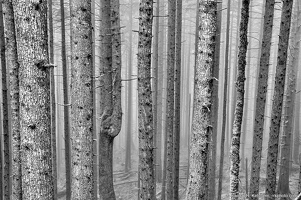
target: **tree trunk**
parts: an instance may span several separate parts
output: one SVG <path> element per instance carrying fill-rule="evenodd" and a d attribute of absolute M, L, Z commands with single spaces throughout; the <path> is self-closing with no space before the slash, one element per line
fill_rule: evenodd
<path fill-rule="evenodd" d="M 15 29 L 14 15 L 12 1 L 8 0 L 3 1 L 4 23 L 4 28 L 6 41 L 5 42 L 5 47 L 6 63 L 9 70 L 10 99 L 11 117 L 11 139 L 12 161 L 11 169 L 12 183 L 12 199 L 18 199 L 22 200 L 21 172 L 20 142 L 20 128 L 19 105 L 19 66 L 17 54 L 17 49 Z"/>
<path fill-rule="evenodd" d="M 57 157 L 56 150 L 56 112 L 55 91 L 55 85 L 54 72 L 54 68 L 51 68 L 50 71 L 50 94 L 51 102 L 51 122 L 52 152 L 52 163 L 53 167 L 54 195 L 54 199 L 56 200 L 57 198 L 57 162 L 56 155 Z M 52 0 L 48 0 L 48 25 L 49 31 L 48 29 L 49 43 L 49 62 L 53 64 L 54 64 L 54 49 L 53 32 L 52 5 Z"/>
<path fill-rule="evenodd" d="M 215 65 L 214 64 L 217 20 L 217 3 L 215 0 L 209 1 L 201 0 L 199 4 L 199 22 L 198 27 L 199 35 L 197 60 L 197 64 L 195 68 L 195 75 L 194 100 L 193 123 L 191 139 L 190 166 L 189 170 L 190 175 L 187 188 L 186 200 L 204 199 L 208 199 L 208 174 L 209 170 L 208 161 L 209 140 L 211 136 L 213 127 L 212 126 L 211 118 L 212 102 L 213 78 L 212 78 Z"/>
<path fill-rule="evenodd" d="M 296 90 L 296 74 L 298 74 L 298 69 L 300 38 L 300 31 L 299 22 L 301 19 L 300 10 L 298 16 L 294 20 L 292 24 L 291 44 L 289 61 L 288 68 L 286 72 L 286 79 L 284 100 L 284 104 L 283 109 L 284 109 L 283 124 L 283 131 L 281 139 L 280 154 L 280 168 L 278 184 L 278 193 L 283 195 L 288 197 L 280 197 L 281 200 L 290 199 L 288 196 L 290 194 L 289 185 L 290 167 L 291 161 L 291 149 L 292 139 L 291 141 L 293 122 L 293 115 L 295 108 L 294 102 Z"/>
<path fill-rule="evenodd" d="M 0 32 L 1 44 L 0 48 L 1 55 L 1 59 L 2 81 L 2 95 L 3 123 L 3 155 L 4 153 L 3 161 L 4 159 L 3 166 L 3 180 L 4 186 L 3 184 L 4 199 L 9 199 L 10 195 L 10 184 L 11 186 L 10 177 L 10 171 L 11 165 L 10 158 L 11 160 L 10 146 L 11 136 L 10 138 L 9 117 L 9 106 L 8 108 L 9 101 L 7 79 L 6 52 L 5 47 L 6 49 L 5 38 L 4 27 L 3 12 L 2 3 L 0 3 Z"/>
<path fill-rule="evenodd" d="M 262 147 L 264 124 L 264 116 L 265 112 L 266 96 L 268 84 L 270 52 L 271 48 L 271 43 L 273 23 L 274 14 L 274 10 L 275 0 L 266 0 L 265 7 L 264 21 L 263 30 L 263 39 L 261 45 L 261 53 L 259 70 L 258 85 L 256 104 L 255 118 L 254 125 L 253 143 L 252 156 L 251 168 L 250 183 L 250 191 L 249 195 L 250 199 L 254 200 L 258 200 L 259 191 L 260 173 L 261 161 Z"/>
<path fill-rule="evenodd" d="M 139 180 L 141 185 L 140 186 L 140 194 L 139 198 L 144 200 L 148 199 L 150 200 L 155 199 L 155 194 L 154 153 L 154 142 L 152 103 L 151 80 L 151 56 L 152 34 L 153 5 L 153 0 L 141 0 L 139 8 L 139 26 L 138 49 L 138 104 L 139 114 L 138 118 L 139 122 L 139 169 L 140 176 Z"/>
<path fill-rule="evenodd" d="M 276 179 L 278 153 L 279 134 L 281 119 L 283 99 L 285 79 L 286 70 L 287 54 L 288 45 L 290 30 L 291 17 L 293 1 L 291 0 L 284 0 L 283 3 L 281 19 L 279 39 L 278 50 L 278 55 L 276 72 L 275 81 L 275 90 L 273 100 L 272 110 L 271 125 L 269 137 L 268 148 L 267 164 L 266 193 L 266 199 L 275 199 Z"/>
<path fill-rule="evenodd" d="M 218 195 L 217 200 L 221 200 L 222 190 L 223 171 L 224 161 L 224 149 L 226 133 L 226 128 L 227 120 L 226 122 L 227 116 L 227 106 L 228 83 L 228 58 L 230 45 L 229 44 L 230 15 L 231 1 L 231 0 L 228 0 L 227 7 L 227 16 L 226 35 L 226 46 L 225 55 L 224 82 L 223 101 L 223 111 L 222 130 L 221 136 L 220 151 L 220 157 L 219 174 L 218 191 Z"/>
<path fill-rule="evenodd" d="M 71 109 L 71 159 L 72 166 L 71 175 L 71 199 L 83 199 L 87 200 L 94 199 L 93 188 L 95 183 L 93 181 L 93 144 L 93 118 L 93 92 L 92 83 L 93 79 L 92 64 L 92 35 L 91 12 L 91 1 L 75 1 L 71 1 L 71 50 L 72 48 L 71 57 L 72 66 L 71 71 Z"/>
<path fill-rule="evenodd" d="M 211 120 L 213 129 L 211 138 L 210 153 L 211 155 L 209 159 L 209 181 L 208 185 L 209 187 L 208 194 L 208 198 L 211 199 L 215 199 L 215 191 L 216 163 L 216 155 L 218 124 L 218 108 L 219 104 L 218 93 L 219 68 L 220 62 L 220 53 L 221 31 L 221 21 L 222 13 L 221 14 L 222 7 L 222 2 L 217 2 L 217 16 L 216 33 L 215 50 L 214 61 L 213 76 L 212 101 L 212 107 Z"/>
<path fill-rule="evenodd" d="M 66 182 L 66 200 L 70 200 L 71 198 L 71 171 L 70 150 L 70 127 L 69 106 L 69 94 L 68 87 L 69 89 L 68 78 L 67 58 L 66 51 L 66 40 L 65 19 L 64 0 L 60 0 L 61 18 L 61 30 L 62 40 L 61 44 L 62 51 L 61 49 L 62 63 L 63 85 L 64 107 L 63 106 L 64 112 L 64 129 L 65 151 L 65 160 Z"/>
<path fill-rule="evenodd" d="M 246 56 L 248 44 L 248 34 L 249 8 L 250 0 L 243 0 L 242 3 L 241 16 L 240 31 L 240 38 L 238 60 L 237 72 L 236 85 L 236 102 L 234 119 L 231 143 L 230 156 L 230 200 L 238 200 L 239 196 L 239 171 L 240 157 L 239 153 L 240 147 L 240 141 L 242 120 L 243 116 L 244 96 L 245 69 L 246 65 Z"/>
<path fill-rule="evenodd" d="M 132 10 L 133 12 L 132 4 L 132 0 L 130 2 L 129 21 L 130 19 L 129 28 L 129 37 L 128 64 L 128 100 L 127 104 L 128 108 L 127 113 L 127 127 L 126 146 L 126 151 L 125 168 L 125 172 L 129 172 L 129 171 L 131 168 L 131 139 L 132 133 L 131 135 L 132 129 L 132 102 L 133 104 L 132 95 Z"/>
<path fill-rule="evenodd" d="M 180 160 L 179 162 L 180 156 L 180 128 L 181 119 L 180 121 L 181 115 L 180 111 L 181 109 L 181 94 L 180 96 L 181 90 L 181 50 L 182 40 L 181 42 L 182 36 L 182 0 L 177 0 L 176 3 L 176 27 L 175 50 L 175 72 L 174 70 L 175 75 L 174 84 L 175 89 L 174 92 L 175 92 L 174 96 L 175 100 L 174 121 L 173 145 L 173 155 L 174 159 L 173 166 L 173 198 L 174 200 L 178 200 L 179 198 L 179 166 Z"/>
<path fill-rule="evenodd" d="M 3 131 L 2 126 L 2 115 L 0 115 L 0 132 L 1 130 L 0 139 L 0 152 L 1 150 L 0 157 L 0 200 L 3 200 L 3 156 L 2 152 L 3 148 L 1 147 L 3 147 L 2 142 L 3 142 L 2 131 Z M 2 111 L 2 107 L 0 105 L 0 112 Z"/>
<path fill-rule="evenodd" d="M 18 56 L 20 67 L 19 75 L 20 97 L 20 124 L 21 146 L 22 183 L 22 199 L 54 199 L 52 164 L 51 145 L 51 132 L 50 97 L 50 69 L 52 65 L 48 63 L 47 20 L 47 1 L 34 2 L 20 1 L 14 1 L 14 9 L 16 25 L 16 32 Z"/>

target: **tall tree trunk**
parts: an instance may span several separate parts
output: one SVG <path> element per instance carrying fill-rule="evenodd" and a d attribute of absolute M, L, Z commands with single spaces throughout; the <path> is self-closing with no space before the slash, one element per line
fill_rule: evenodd
<path fill-rule="evenodd" d="M 290 170 L 291 158 L 291 147 L 292 141 L 291 139 L 293 127 L 293 115 L 295 108 L 294 102 L 296 90 L 296 74 L 298 74 L 298 69 L 300 37 L 300 28 L 298 25 L 301 18 L 300 11 L 299 14 L 293 21 L 292 25 L 291 38 L 291 42 L 290 55 L 289 59 L 288 68 L 286 72 L 286 79 L 284 100 L 284 104 L 283 109 L 284 109 L 283 124 L 283 131 L 281 139 L 280 154 L 280 167 L 278 183 L 278 193 L 288 197 L 281 197 L 280 200 L 291 199 L 287 196 L 290 194 L 289 185 Z M 295 11 L 297 14 L 297 9 Z"/>
<path fill-rule="evenodd" d="M 19 66 L 17 53 L 17 49 L 15 29 L 14 14 L 12 2 L 11 0 L 4 0 L 3 4 L 5 40 L 5 48 L 6 62 L 9 72 L 10 97 L 11 119 L 11 139 L 12 161 L 11 171 L 12 181 L 12 199 L 18 199 L 22 200 L 21 170 L 20 144 L 20 128 L 19 105 Z"/>
<path fill-rule="evenodd" d="M 57 162 L 56 155 L 57 157 L 56 150 L 56 112 L 55 91 L 55 85 L 54 72 L 54 68 L 50 68 L 50 84 L 51 111 L 51 122 L 52 152 L 52 163 L 53 167 L 54 195 L 54 199 L 56 200 L 57 198 Z M 54 44 L 53 27 L 53 23 L 52 12 L 53 14 L 52 7 L 52 0 L 48 0 L 48 25 L 49 31 L 48 29 L 49 45 L 49 62 L 53 64 L 54 62 Z"/>
<path fill-rule="evenodd" d="M 166 199 L 173 199 L 173 172 L 174 174 L 173 167 L 174 159 L 173 155 L 174 151 L 173 146 L 173 141 L 174 129 L 173 125 L 174 121 L 174 78 L 175 58 L 175 30 L 176 8 L 176 0 L 168 0 L 168 27 L 167 50 L 167 95 L 166 100 L 167 98 L 166 113 L 166 138 L 165 138 L 167 146 L 166 151 L 167 156 L 166 161 Z"/>
<path fill-rule="evenodd" d="M 92 64 L 92 35 L 91 12 L 91 0 L 87 1 L 81 1 L 71 0 L 71 50 L 72 48 L 71 57 L 71 105 L 71 146 L 71 161 L 72 165 L 71 176 L 71 199 L 83 199 L 87 200 L 94 199 L 93 188 L 95 183 L 93 181 L 93 144 L 93 118 L 93 92 L 92 83 L 93 79 Z"/>
<path fill-rule="evenodd" d="M 176 27 L 175 50 L 175 69 L 174 73 L 175 73 L 174 78 L 175 88 L 174 92 L 175 92 L 174 96 L 175 100 L 174 121 L 173 145 L 173 155 L 174 159 L 173 166 L 173 198 L 174 200 L 178 200 L 179 198 L 179 166 L 180 160 L 179 162 L 180 156 L 180 128 L 181 119 L 180 121 L 181 115 L 180 111 L 181 109 L 181 94 L 180 96 L 181 90 L 181 50 L 182 40 L 181 42 L 182 36 L 182 0 L 177 0 L 176 3 Z"/>
<path fill-rule="evenodd" d="M 63 87 L 64 105 L 63 110 L 64 108 L 64 129 L 65 151 L 65 160 L 66 182 L 66 200 L 70 200 L 71 198 L 71 171 L 70 150 L 70 127 L 69 106 L 69 92 L 68 87 L 69 89 L 68 78 L 67 58 L 66 51 L 66 38 L 65 21 L 65 17 L 64 0 L 60 0 L 61 18 L 61 33 L 62 37 L 61 46 L 62 67 L 63 81 Z"/>
<path fill-rule="evenodd" d="M 218 87 L 220 59 L 220 53 L 221 31 L 221 22 L 222 12 L 221 14 L 222 6 L 222 2 L 217 2 L 217 0 L 215 0 L 217 3 L 217 14 L 216 35 L 215 48 L 214 63 L 213 74 L 212 103 L 212 107 L 211 120 L 213 129 L 212 132 L 210 149 L 209 164 L 209 169 L 208 198 L 211 199 L 215 199 L 215 190 L 216 164 L 216 155 L 218 124 L 218 108 L 219 104 L 218 93 Z"/>
<path fill-rule="evenodd" d="M 132 98 L 132 13 L 133 11 L 132 0 L 130 0 L 129 20 L 129 37 L 128 64 L 128 100 L 127 104 L 128 108 L 127 113 L 127 124 L 126 149 L 125 168 L 125 172 L 128 172 L 131 168 L 131 149 L 132 123 L 132 103 L 133 105 Z"/>
<path fill-rule="evenodd" d="M 269 137 L 268 148 L 267 164 L 266 193 L 266 199 L 275 199 L 276 179 L 277 167 L 278 151 L 279 135 L 281 120 L 282 109 L 284 89 L 286 69 L 287 57 L 288 44 L 290 31 L 291 15 L 292 11 L 293 0 L 284 0 L 283 3 L 281 19 L 280 28 L 278 50 L 278 55 L 276 72 L 275 81 L 275 88 L 273 100 L 272 110 L 271 125 Z"/>
<path fill-rule="evenodd" d="M 241 15 L 240 30 L 239 29 L 240 34 L 240 38 L 238 60 L 237 72 L 236 85 L 236 102 L 234 119 L 231 143 L 230 156 L 230 200 L 237 200 L 239 197 L 239 171 L 240 157 L 239 153 L 240 147 L 240 141 L 242 120 L 243 116 L 244 96 L 245 69 L 246 65 L 246 56 L 248 44 L 248 38 L 247 36 L 248 34 L 249 8 L 250 0 L 243 0 L 242 3 Z"/>
<path fill-rule="evenodd" d="M 120 28 L 119 5 L 119 0 L 107 0 L 101 2 L 101 15 L 102 19 L 101 24 L 101 30 L 100 69 L 101 83 L 100 102 L 101 107 L 100 112 L 101 117 L 100 120 L 99 145 L 99 182 L 100 198 L 106 200 L 115 199 L 115 195 L 113 185 L 113 173 L 112 169 L 113 159 L 113 140 L 120 133 L 122 119 L 121 100 L 121 43 Z"/>
<path fill-rule="evenodd" d="M 16 33 L 18 56 L 20 67 L 19 75 L 20 97 L 20 123 L 21 145 L 22 186 L 22 193 L 23 199 L 54 199 L 51 146 L 51 126 L 50 122 L 51 118 L 50 111 L 50 69 L 54 65 L 49 65 L 48 56 L 47 19 L 47 1 L 34 2 L 20 1 L 13 1 L 15 17 Z"/>
<path fill-rule="evenodd" d="M 258 200 L 259 190 L 260 173 L 261 161 L 262 147 L 264 124 L 264 119 L 266 99 L 266 95 L 268 86 L 269 66 L 272 33 L 274 13 L 275 0 L 266 0 L 265 7 L 264 21 L 263 30 L 263 39 L 261 45 L 261 53 L 259 70 L 258 85 L 256 104 L 255 118 L 254 125 L 253 143 L 252 156 L 251 168 L 250 183 L 250 190 L 249 195 L 250 199 L 254 200 Z"/>
<path fill-rule="evenodd" d="M 139 180 L 141 185 L 140 186 L 140 194 L 139 199 L 150 199 L 148 200 L 155 199 L 155 191 L 154 156 L 154 147 L 153 149 L 154 141 L 153 122 L 152 103 L 151 80 L 151 56 L 152 34 L 153 5 L 153 0 L 141 0 L 139 8 L 139 26 L 138 49 L 138 101 L 139 117 L 138 115 L 139 123 L 139 170 L 140 176 Z"/>
<path fill-rule="evenodd" d="M 208 174 L 209 170 L 208 159 L 209 142 L 212 132 L 212 124 L 211 120 L 213 79 L 214 64 L 217 20 L 217 2 L 214 0 L 209 1 L 201 0 L 199 4 L 199 22 L 198 27 L 199 35 L 197 60 L 197 64 L 195 67 L 195 75 L 194 100 L 193 123 L 191 139 L 190 166 L 189 170 L 190 175 L 187 188 L 186 199 L 188 200 L 203 199 L 208 199 Z"/>
<path fill-rule="evenodd" d="M 222 190 L 223 171 L 224 161 L 224 149 L 226 133 L 226 128 L 227 120 L 226 122 L 227 116 L 227 107 L 228 81 L 228 58 L 230 45 L 229 44 L 230 15 L 231 1 L 231 0 L 228 0 L 227 7 L 227 16 L 226 35 L 226 46 L 225 55 L 224 82 L 223 101 L 223 111 L 222 130 L 221 136 L 220 151 L 220 155 L 219 174 L 218 191 L 218 195 L 217 200 L 221 200 Z"/>
<path fill-rule="evenodd" d="M 10 195 L 10 184 L 11 186 L 10 177 L 10 171 L 11 165 L 10 158 L 11 160 L 10 145 L 11 137 L 10 139 L 9 117 L 9 112 L 8 107 L 9 101 L 7 79 L 6 53 L 5 46 L 6 48 L 5 40 L 4 25 L 2 1 L 0 4 L 0 32 L 1 44 L 0 49 L 1 59 L 2 81 L 2 95 L 3 123 L 3 151 L 4 155 L 3 160 L 4 160 L 3 165 L 3 180 L 4 186 L 3 184 L 4 199 L 9 199 Z"/>

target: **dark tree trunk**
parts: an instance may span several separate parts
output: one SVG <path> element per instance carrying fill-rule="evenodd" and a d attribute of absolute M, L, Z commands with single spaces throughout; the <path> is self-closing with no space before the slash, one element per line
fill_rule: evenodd
<path fill-rule="evenodd" d="M 279 38 L 278 51 L 278 55 L 276 72 L 275 81 L 275 88 L 273 100 L 272 110 L 271 125 L 268 146 L 267 166 L 266 191 L 266 199 L 275 199 L 276 179 L 278 152 L 279 137 L 281 121 L 282 109 L 284 91 L 287 57 L 288 43 L 289 39 L 291 19 L 293 0 L 284 0 L 283 3 L 281 19 Z"/>
<path fill-rule="evenodd" d="M 231 143 L 230 156 L 230 200 L 238 200 L 239 196 L 239 173 L 240 155 L 239 157 L 240 144 L 241 128 L 243 115 L 244 97 L 245 68 L 246 66 L 246 56 L 248 44 L 248 34 L 249 8 L 250 0 L 242 0 L 241 19 L 239 33 L 240 31 L 240 38 L 238 60 L 237 72 L 236 85 L 236 102 L 234 119 Z"/>

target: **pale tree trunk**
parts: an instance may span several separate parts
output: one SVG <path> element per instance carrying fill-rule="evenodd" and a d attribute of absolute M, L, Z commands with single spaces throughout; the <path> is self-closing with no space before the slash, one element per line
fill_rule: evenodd
<path fill-rule="evenodd" d="M 271 126 L 270 130 L 268 146 L 267 161 L 266 184 L 265 199 L 275 199 L 276 180 L 277 170 L 278 148 L 281 119 L 283 99 L 286 70 L 287 57 L 288 45 L 290 30 L 291 17 L 293 1 L 291 0 L 284 0 L 283 3 L 281 19 L 280 28 L 278 49 L 278 53 L 276 73 L 275 80 L 275 89 L 274 93 L 272 109 Z"/>
<path fill-rule="evenodd" d="M 129 20 L 130 20 L 129 25 L 129 41 L 128 60 L 128 98 L 127 107 L 128 105 L 127 112 L 127 128 L 126 145 L 126 149 L 125 168 L 125 172 L 129 172 L 129 171 L 131 168 L 131 144 L 132 138 L 131 140 L 132 132 L 132 111 L 133 113 L 132 106 L 133 102 L 132 101 L 132 38 L 132 10 L 133 12 L 132 0 L 130 1 Z"/>
<path fill-rule="evenodd" d="M 280 154 L 280 167 L 278 183 L 278 193 L 288 197 L 281 197 L 280 200 L 291 199 L 287 196 L 290 194 L 289 183 L 290 170 L 291 156 L 291 146 L 292 142 L 291 141 L 293 122 L 293 115 L 295 108 L 294 102 L 296 89 L 296 74 L 298 74 L 298 64 L 299 54 L 300 28 L 298 25 L 301 17 L 299 13 L 298 17 L 293 20 L 292 26 L 290 48 L 290 54 L 289 61 L 286 73 L 286 79 L 284 100 L 283 107 L 284 111 L 283 122 L 282 120 L 283 127 L 283 131 L 281 139 Z M 297 10 L 294 11 L 297 12 Z"/>
<path fill-rule="evenodd" d="M 181 119 L 180 121 L 181 115 L 180 111 L 181 109 L 181 95 L 180 97 L 181 89 L 181 50 L 182 40 L 181 42 L 182 36 L 182 0 L 177 0 L 176 3 L 176 27 L 175 50 L 175 75 L 174 79 L 175 87 L 174 93 L 175 92 L 174 96 L 175 100 L 174 121 L 173 145 L 173 155 L 174 159 L 173 166 L 173 198 L 174 200 L 178 200 L 179 198 L 179 168 L 180 160 L 179 162 L 180 156 L 180 128 Z"/>
<path fill-rule="evenodd" d="M 268 86 L 269 66 L 272 33 L 274 13 L 275 0 L 266 0 L 265 6 L 265 10 L 263 26 L 263 37 L 261 45 L 261 53 L 259 70 L 258 85 L 257 95 L 256 102 L 255 119 L 254 124 L 253 145 L 252 154 L 251 171 L 250 180 L 250 188 L 249 197 L 254 200 L 258 199 L 259 189 L 260 173 L 261 161 L 262 147 L 264 124 L 264 119 L 266 99 L 266 95 Z"/>
<path fill-rule="evenodd" d="M 139 199 L 148 200 L 155 199 L 155 185 L 154 162 L 154 139 L 153 122 L 152 103 L 151 80 L 151 56 L 152 34 L 153 5 L 153 0 L 141 0 L 139 8 L 139 25 L 138 48 L 138 105 L 139 113 L 138 117 L 139 125 L 139 172 L 140 176 L 138 181 L 140 181 L 140 194 Z"/>
<path fill-rule="evenodd" d="M 11 163 L 10 161 L 11 157 L 10 148 L 10 144 L 11 136 L 10 138 L 9 119 L 9 112 L 8 108 L 9 101 L 8 96 L 7 73 L 6 59 L 5 40 L 4 25 L 3 14 L 2 1 L 0 4 L 0 40 L 1 46 L 0 46 L 2 78 L 2 95 L 3 123 L 3 155 L 4 153 L 3 161 L 4 159 L 3 166 L 3 180 L 4 186 L 3 184 L 4 199 L 9 199 L 10 193 L 10 184 L 11 186 L 10 177 L 10 173 Z"/>
<path fill-rule="evenodd" d="M 13 2 L 16 26 L 16 33 L 18 56 L 20 67 L 19 75 L 20 97 L 20 124 L 21 146 L 22 185 L 22 199 L 54 199 L 51 147 L 51 132 L 50 93 L 50 68 L 53 67 L 48 62 L 47 21 L 47 1 L 34 2 L 22 1 L 15 1 Z"/>
<path fill-rule="evenodd" d="M 121 107 L 121 43 L 120 28 L 119 5 L 119 0 L 107 0 L 101 2 L 101 6 L 100 10 L 102 19 L 101 24 L 101 38 L 100 61 L 101 65 L 100 72 L 100 106 L 101 104 L 100 113 L 100 120 L 99 145 L 99 182 L 100 198 L 106 200 L 115 199 L 115 195 L 113 185 L 113 142 L 115 137 L 119 134 L 121 127 L 122 114 Z"/>
<path fill-rule="evenodd" d="M 66 40 L 65 19 L 64 0 L 60 0 L 61 18 L 61 33 L 62 37 L 61 46 L 62 67 L 63 83 L 64 108 L 64 129 L 65 151 L 65 155 L 66 187 L 66 200 L 70 200 L 71 198 L 71 171 L 70 150 L 70 127 L 69 106 L 69 92 L 68 87 L 69 89 L 68 78 L 67 58 L 66 51 Z"/>
<path fill-rule="evenodd" d="M 17 54 L 17 49 L 15 29 L 14 15 L 12 1 L 10 0 L 3 1 L 4 24 L 5 38 L 6 38 L 5 45 L 6 62 L 9 72 L 10 97 L 11 119 L 11 139 L 12 161 L 11 171 L 12 181 L 12 199 L 22 199 L 21 174 L 20 140 L 20 128 L 19 105 L 19 66 Z"/>
<path fill-rule="evenodd" d="M 223 101 L 223 112 L 222 129 L 220 147 L 220 154 L 219 173 L 218 192 L 217 200 L 221 200 L 222 190 L 223 171 L 224 161 L 224 152 L 225 146 L 224 148 L 225 142 L 226 132 L 226 128 L 227 120 L 226 122 L 227 116 L 227 110 L 228 104 L 227 105 L 228 84 L 229 86 L 228 79 L 228 58 L 230 45 L 229 44 L 230 15 L 231 1 L 231 0 L 228 0 L 227 5 L 227 17 L 226 34 L 225 59 L 224 78 L 224 82 Z"/>
<path fill-rule="evenodd" d="M 50 68 L 50 84 L 51 111 L 51 122 L 52 152 L 52 163 L 53 167 L 54 195 L 54 199 L 57 199 L 57 162 L 56 155 L 57 157 L 56 150 L 56 112 L 55 91 L 55 83 L 54 72 L 54 68 Z M 49 62 L 53 64 L 54 62 L 54 41 L 53 30 L 53 23 L 52 12 L 53 14 L 52 7 L 52 0 L 48 0 L 48 23 L 49 51 Z"/>
<path fill-rule="evenodd" d="M 91 1 L 80 1 L 72 0 L 71 3 L 71 53 L 71 89 L 70 93 L 71 97 L 71 127 L 72 127 L 70 135 L 71 141 L 71 161 L 72 165 L 71 176 L 71 199 L 83 199 L 87 200 L 94 199 L 93 188 L 95 183 L 93 181 L 93 122 L 93 92 L 92 83 L 93 79 L 92 64 L 92 35 L 91 12 Z"/>
<path fill-rule="evenodd" d="M 215 189 L 216 163 L 216 155 L 218 124 L 218 106 L 219 102 L 218 95 L 218 87 L 219 73 L 220 57 L 220 53 L 221 31 L 221 22 L 222 12 L 221 14 L 222 6 L 222 2 L 217 2 L 217 14 L 216 35 L 215 47 L 214 64 L 215 66 L 212 73 L 213 73 L 212 103 L 212 107 L 211 120 L 213 129 L 212 132 L 210 149 L 209 164 L 209 169 L 208 198 L 211 199 L 215 199 Z"/>
<path fill-rule="evenodd" d="M 166 102 L 167 100 L 166 107 L 166 139 L 165 137 L 166 143 L 166 199 L 173 199 L 173 172 L 174 174 L 173 167 L 174 159 L 173 155 L 174 151 L 173 146 L 173 138 L 174 126 L 173 128 L 174 120 L 174 79 L 175 57 L 175 30 L 176 8 L 176 0 L 168 0 L 168 27 L 167 50 L 167 93 Z"/>
<path fill-rule="evenodd" d="M 236 87 L 236 102 L 234 119 L 233 126 L 232 136 L 231 140 L 230 159 L 230 200 L 239 200 L 239 181 L 240 157 L 239 153 L 240 149 L 240 141 L 242 120 L 243 116 L 244 96 L 245 69 L 246 65 L 246 56 L 248 44 L 248 34 L 249 8 L 250 0 L 242 0 L 241 19 L 240 27 L 239 31 L 240 35 L 239 49 L 237 70 Z"/>
<path fill-rule="evenodd" d="M 199 36 L 197 58 L 197 65 L 195 66 L 194 91 L 193 121 L 191 137 L 189 179 L 187 187 L 186 198 L 188 200 L 195 200 L 200 199 L 204 200 L 208 199 L 208 177 L 209 167 L 208 162 L 209 152 L 208 154 L 209 146 L 209 140 L 211 136 L 213 127 L 211 121 L 213 78 L 215 51 L 215 42 L 217 22 L 217 3 L 215 0 L 209 1 L 201 0 L 199 4 L 199 22 L 198 26 Z"/>

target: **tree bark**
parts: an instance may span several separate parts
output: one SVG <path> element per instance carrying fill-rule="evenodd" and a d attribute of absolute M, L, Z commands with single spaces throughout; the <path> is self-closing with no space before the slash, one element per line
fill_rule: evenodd
<path fill-rule="evenodd" d="M 87 200 L 94 199 L 93 188 L 95 183 L 93 181 L 93 144 L 93 118 L 93 92 L 92 83 L 93 79 L 92 64 L 92 35 L 91 12 L 91 0 L 87 1 L 79 1 L 73 0 L 71 3 L 71 50 L 72 48 L 71 57 L 71 114 L 71 161 L 72 165 L 71 176 L 71 199 L 83 199 Z"/>
<path fill-rule="evenodd" d="M 3 123 L 3 161 L 4 159 L 3 166 L 3 184 L 4 199 L 9 199 L 10 195 L 10 184 L 11 186 L 10 177 L 10 172 L 11 164 L 10 160 L 11 158 L 10 145 L 11 137 L 11 132 L 9 126 L 9 109 L 8 105 L 9 105 L 7 78 L 6 54 L 5 45 L 6 47 L 5 40 L 4 26 L 3 13 L 3 7 L 1 2 L 0 5 L 0 30 L 1 46 L 0 46 L 2 78 L 2 95 Z"/>
<path fill-rule="evenodd" d="M 261 161 L 262 147 L 264 124 L 264 119 L 266 99 L 266 95 L 268 86 L 268 80 L 269 72 L 271 43 L 273 23 L 274 14 L 274 10 L 275 0 L 266 0 L 265 7 L 264 21 L 263 30 L 263 39 L 261 45 L 261 53 L 259 70 L 258 85 L 256 104 L 255 118 L 254 125 L 253 143 L 252 154 L 251 170 L 250 181 L 250 190 L 249 195 L 250 199 L 254 200 L 258 200 L 259 191 L 260 173 Z"/>
<path fill-rule="evenodd" d="M 241 15 L 240 30 L 239 29 L 240 34 L 240 38 L 238 60 L 237 72 L 236 85 L 236 102 L 234 119 L 231 143 L 230 156 L 230 200 L 239 200 L 239 171 L 240 157 L 239 153 L 240 149 L 240 141 L 242 120 L 243 116 L 244 96 L 245 69 L 246 65 L 246 56 L 248 44 L 248 30 L 249 12 L 249 8 L 250 0 L 243 0 L 242 3 Z"/>
<path fill-rule="evenodd" d="M 195 67 L 195 76 L 194 80 L 195 85 L 194 90 L 194 103 L 192 135 L 191 134 L 190 166 L 189 171 L 190 174 L 187 188 L 186 197 L 187 200 L 204 199 L 208 199 L 208 175 L 209 169 L 208 160 L 209 140 L 211 136 L 213 127 L 212 126 L 211 118 L 212 102 L 213 77 L 215 52 L 215 42 L 217 22 L 217 2 L 214 0 L 209 1 L 201 0 L 199 4 L 199 22 L 198 27 L 199 35 L 197 60 L 197 64 Z"/>
<path fill-rule="evenodd" d="M 138 48 L 138 105 L 139 113 L 138 117 L 139 123 L 139 168 L 140 194 L 139 199 L 147 200 L 147 199 L 151 200 L 155 198 L 154 153 L 154 141 L 153 122 L 152 103 L 151 80 L 151 56 L 152 34 L 153 5 L 153 0 L 141 0 L 139 8 L 139 25 Z"/>
<path fill-rule="evenodd" d="M 273 100 L 272 110 L 271 125 L 269 137 L 268 148 L 266 185 L 267 183 L 265 194 L 266 194 L 265 199 L 275 199 L 276 179 L 277 166 L 278 152 L 279 134 L 281 121 L 282 108 L 283 100 L 284 89 L 286 69 L 287 57 L 287 53 L 290 30 L 291 17 L 293 1 L 291 0 L 284 0 L 283 3 L 281 19 L 280 28 L 278 50 L 278 55 L 276 72 L 275 81 L 275 88 Z"/>
<path fill-rule="evenodd" d="M 181 109 L 181 94 L 180 96 L 181 90 L 181 61 L 182 29 L 182 0 L 177 0 L 176 3 L 176 27 L 175 50 L 175 69 L 174 74 L 175 72 L 174 87 L 175 87 L 174 94 L 175 101 L 174 120 L 173 146 L 173 155 L 174 159 L 173 166 L 173 198 L 174 200 L 178 200 L 179 198 L 179 180 L 180 148 L 180 134 L 181 126 L 180 128 L 181 119 L 180 121 L 181 115 L 180 111 Z"/>
<path fill-rule="evenodd" d="M 12 199 L 18 199 L 22 200 L 21 170 L 20 144 L 20 127 L 19 104 L 19 66 L 17 53 L 17 49 L 15 29 L 14 15 L 12 1 L 10 0 L 4 0 L 3 4 L 5 40 L 5 48 L 6 62 L 9 72 L 10 97 L 11 119 L 11 136 L 12 164 L 11 168 L 12 184 Z"/>
<path fill-rule="evenodd" d="M 13 2 L 16 26 L 16 33 L 18 56 L 20 67 L 19 75 L 20 97 L 20 124 L 21 146 L 22 185 L 22 195 L 23 199 L 54 199 L 51 147 L 51 126 L 50 122 L 51 118 L 50 111 L 50 67 L 48 59 L 47 22 L 47 0 L 38 2 L 34 1 L 15 1 Z"/>
<path fill-rule="evenodd" d="M 64 130 L 65 152 L 65 160 L 66 182 L 66 200 L 70 200 L 71 198 L 71 171 L 70 150 L 70 127 L 69 106 L 69 92 L 68 87 L 69 89 L 68 78 L 67 58 L 66 49 L 66 38 L 65 21 L 65 17 L 64 0 L 60 0 L 61 18 L 61 33 L 62 37 L 61 46 L 62 69 L 63 79 L 63 91 L 64 105 L 63 110 L 64 108 Z"/>

